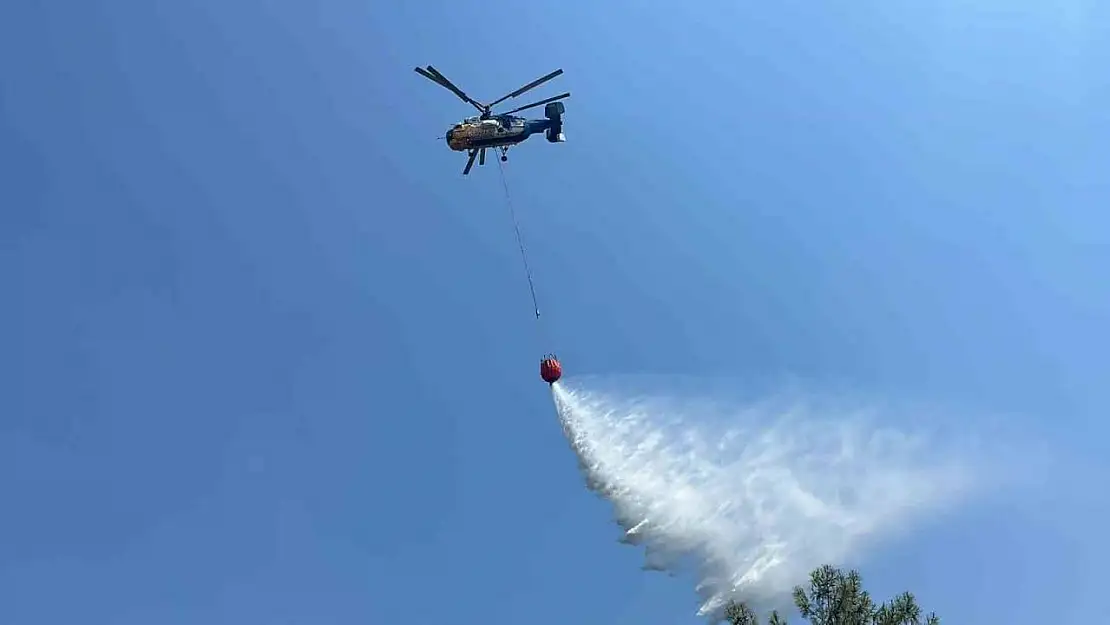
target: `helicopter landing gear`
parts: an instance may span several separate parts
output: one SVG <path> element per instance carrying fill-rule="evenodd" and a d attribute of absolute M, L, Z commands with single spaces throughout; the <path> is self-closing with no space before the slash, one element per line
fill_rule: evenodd
<path fill-rule="evenodd" d="M 507 154 L 508 146 L 502 146 L 504 147 L 500 147 L 501 155 L 500 159 L 503 163 L 507 161 Z"/>

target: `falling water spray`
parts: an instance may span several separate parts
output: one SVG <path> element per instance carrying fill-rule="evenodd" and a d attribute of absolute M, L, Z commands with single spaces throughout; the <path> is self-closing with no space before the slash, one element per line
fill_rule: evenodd
<path fill-rule="evenodd" d="M 902 533 L 967 499 L 982 482 L 983 474 L 953 444 L 879 425 L 876 412 L 831 402 L 824 405 L 796 392 L 742 403 L 682 400 L 662 395 L 592 392 L 560 382 L 551 387 L 562 428 L 577 458 L 588 487 L 611 503 L 623 534 L 620 540 L 644 548 L 644 568 L 693 574 L 701 604 L 698 614 L 716 621 L 730 598 L 766 608 L 788 606 L 792 586 L 806 581 L 809 571 L 823 564 L 846 565 L 881 539 Z"/>

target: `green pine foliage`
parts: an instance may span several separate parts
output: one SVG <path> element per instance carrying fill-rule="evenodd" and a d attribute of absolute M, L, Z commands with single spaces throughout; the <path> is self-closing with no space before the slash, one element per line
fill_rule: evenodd
<path fill-rule="evenodd" d="M 802 618 L 812 625 L 939 625 L 939 618 L 933 613 L 924 616 L 912 593 L 905 592 L 888 602 L 876 605 L 867 591 L 863 589 L 860 574 L 854 570 L 846 572 L 832 566 L 826 565 L 811 572 L 809 588 L 796 587 L 793 594 L 794 602 Z M 724 616 L 729 625 L 760 625 L 760 619 L 750 607 L 744 603 L 730 602 L 726 607 Z M 777 612 L 772 612 L 766 621 L 767 625 L 786 625 L 788 620 Z"/>

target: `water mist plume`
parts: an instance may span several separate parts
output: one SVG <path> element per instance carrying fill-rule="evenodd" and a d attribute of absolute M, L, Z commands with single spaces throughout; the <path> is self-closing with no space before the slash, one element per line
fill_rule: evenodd
<path fill-rule="evenodd" d="M 558 383 L 552 389 L 560 420 L 590 489 L 611 502 L 625 541 L 645 548 L 645 569 L 694 572 L 702 605 L 697 613 L 716 621 L 729 598 L 744 599 L 761 608 L 788 608 L 792 586 L 805 583 L 811 569 L 824 564 L 845 565 L 876 539 L 902 532 L 968 497 L 981 475 L 965 459 L 974 456 L 894 430 L 879 428 L 868 413 L 842 406 L 818 406 L 809 398 L 793 395 L 744 404 L 682 401 L 661 396 L 611 394 L 574 389 Z"/>

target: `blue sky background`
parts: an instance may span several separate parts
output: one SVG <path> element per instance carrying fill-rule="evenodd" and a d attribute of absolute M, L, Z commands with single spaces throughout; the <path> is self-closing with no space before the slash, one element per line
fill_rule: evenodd
<path fill-rule="evenodd" d="M 688 582 L 640 572 L 638 551 L 617 544 L 607 507 L 585 491 L 535 367 L 540 352 L 556 349 L 570 374 L 645 372 L 737 377 L 784 373 L 831 379 L 874 393 L 932 398 L 1023 418 L 1062 453 L 1090 459 L 1106 453 L 1110 302 L 1109 10 L 1093 0 L 897 3 L 480 3 L 472 1 L 280 3 L 8 0 L 0 8 L 0 568 L 0 622 L 13 625 L 89 623 L 134 624 L 562 623 L 694 623 L 696 599 Z M 1086 474 L 1016 509 L 969 512 L 879 555 L 864 577 L 881 597 L 908 588 L 952 622 L 1075 623 L 1100 610 L 1105 537 L 1084 538 L 1106 524 L 1105 480 Z M 489 100 L 559 66 L 567 73 L 533 93 L 538 98 L 568 90 L 566 144 L 548 145 L 538 136 L 511 152 L 507 169 L 538 282 L 547 337 L 538 337 L 494 162 L 463 179 L 464 159 L 435 138 L 472 109 L 411 71 L 430 62 L 479 100 Z"/>

